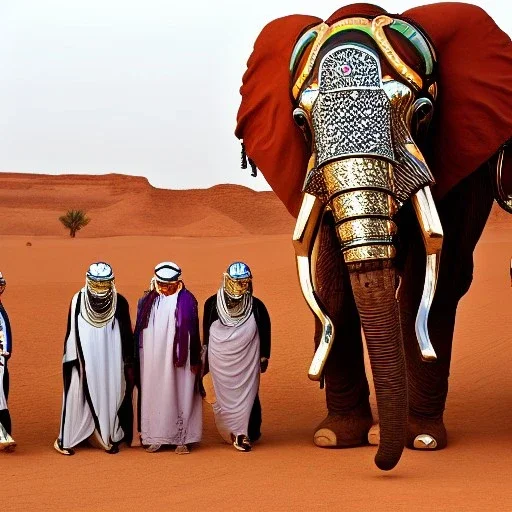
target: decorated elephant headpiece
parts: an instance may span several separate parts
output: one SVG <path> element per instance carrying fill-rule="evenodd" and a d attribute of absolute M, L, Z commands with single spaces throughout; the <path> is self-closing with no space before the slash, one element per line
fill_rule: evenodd
<path fill-rule="evenodd" d="M 427 50 L 421 40 L 431 41 L 438 62 L 434 72 L 438 95 L 431 125 L 428 149 L 424 154 L 436 183 L 433 189 L 434 197 L 441 198 L 455 185 L 489 159 L 512 135 L 512 101 L 510 68 L 509 64 L 512 54 L 510 39 L 484 10 L 473 5 L 453 2 L 435 4 L 413 8 L 399 15 L 389 14 L 382 8 L 369 4 L 354 4 L 341 8 L 324 22 L 318 16 L 292 15 L 274 20 L 264 27 L 257 39 L 247 65 L 240 91 L 242 99 L 237 118 L 236 136 L 243 140 L 246 152 L 292 215 L 298 216 L 311 151 L 293 117 L 296 106 L 291 90 L 290 61 L 301 67 L 300 58 L 336 24 L 341 31 L 349 29 L 341 20 L 358 19 L 371 22 L 366 28 L 375 36 L 375 28 L 388 39 L 392 48 L 409 68 Z M 371 26 L 376 17 L 382 19 L 380 28 Z"/>

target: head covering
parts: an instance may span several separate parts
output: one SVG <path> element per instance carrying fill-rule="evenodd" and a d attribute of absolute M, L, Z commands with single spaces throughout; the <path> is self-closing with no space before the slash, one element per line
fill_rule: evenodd
<path fill-rule="evenodd" d="M 245 295 L 252 295 L 252 276 L 249 266 L 242 262 L 235 262 L 229 266 L 223 277 L 223 288 L 224 292 L 230 299 L 239 300 Z"/>
<path fill-rule="evenodd" d="M 512 135 L 512 45 L 510 39 L 481 8 L 465 3 L 439 3 L 410 9 L 402 17 L 423 29 L 433 42 L 438 58 L 438 86 L 439 94 L 431 129 L 430 153 L 425 156 L 436 181 L 433 192 L 440 199 L 453 187 L 491 157 Z M 310 153 L 300 129 L 294 123 L 292 113 L 294 106 L 291 99 L 289 64 L 293 48 L 299 37 L 305 30 L 320 23 L 322 19 L 303 15 L 291 15 L 273 21 L 263 28 L 254 45 L 240 91 L 242 99 L 238 113 L 235 135 L 244 142 L 247 154 L 259 168 L 274 191 L 292 215 L 297 216 L 300 206 L 303 185 Z M 381 8 L 370 4 L 353 4 L 336 11 L 326 22 L 331 24 L 345 17 L 376 16 L 386 13 Z"/>
<path fill-rule="evenodd" d="M 114 279 L 113 271 L 111 267 L 108 263 L 102 262 L 97 262 L 92 264 L 91 264 L 86 274 L 86 278 L 90 280 L 99 282 L 104 281 L 110 281 Z"/>
<path fill-rule="evenodd" d="M 167 261 L 158 264 L 155 268 L 155 277 L 157 281 L 164 282 L 171 282 L 176 281 L 180 278 L 182 271 L 180 267 L 174 262 Z"/>
<path fill-rule="evenodd" d="M 2 272 L 0 272 L 0 295 L 4 292 L 6 285 L 6 281 L 4 277 L 3 276 Z"/>
<path fill-rule="evenodd" d="M 217 310 L 221 323 L 228 326 L 235 326 L 242 325 L 250 316 L 252 312 L 253 299 L 252 294 L 252 274 L 248 265 L 243 262 L 235 262 L 228 266 L 227 270 L 223 275 L 223 282 L 217 293 Z"/>
<path fill-rule="evenodd" d="M 114 274 L 112 268 L 108 263 L 102 262 L 92 263 L 86 273 L 86 281 L 85 286 L 82 290 L 81 315 L 87 322 L 95 327 L 99 328 L 104 326 L 114 317 L 117 305 L 117 292 L 115 287 Z"/>
<path fill-rule="evenodd" d="M 153 290 L 162 295 L 175 294 L 183 285 L 180 278 L 182 271 L 180 267 L 176 263 L 169 261 L 163 262 L 155 266 L 154 275 L 151 280 L 150 285 L 150 290 Z M 162 288 L 167 285 L 173 285 L 171 293 L 162 293 Z"/>
<path fill-rule="evenodd" d="M 247 264 L 243 262 L 235 262 L 230 265 L 227 270 L 228 275 L 233 279 L 237 279 L 252 278 L 251 270 Z"/>

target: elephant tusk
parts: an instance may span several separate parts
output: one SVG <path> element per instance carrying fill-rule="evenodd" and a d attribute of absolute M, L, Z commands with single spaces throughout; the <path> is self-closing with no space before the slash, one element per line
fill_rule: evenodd
<path fill-rule="evenodd" d="M 297 259 L 297 265 L 302 292 L 310 308 L 320 321 L 322 325 L 322 335 L 309 369 L 308 376 L 311 380 L 318 381 L 321 379 L 322 372 L 332 345 L 332 341 L 334 337 L 334 326 L 332 322 L 325 312 L 312 286 L 311 273 L 311 267 L 309 258 L 300 255 Z"/>
<path fill-rule="evenodd" d="M 512 196 L 506 194 L 503 188 L 502 179 L 502 173 L 503 165 L 505 157 L 505 147 L 510 147 L 510 143 L 508 143 L 499 151 L 495 171 L 494 178 L 493 182 L 495 194 L 495 198 L 499 206 L 503 209 L 508 213 L 512 213 Z"/>
<path fill-rule="evenodd" d="M 293 236 L 293 244 L 295 249 L 299 281 L 303 295 L 309 307 L 322 324 L 322 336 L 309 369 L 308 375 L 311 380 L 317 381 L 321 379 L 322 372 L 330 350 L 334 336 L 334 326 L 321 301 L 315 292 L 312 277 L 311 267 L 314 242 L 318 231 L 324 208 L 322 202 L 312 195 L 305 192 Z"/>
<path fill-rule="evenodd" d="M 417 192 L 412 199 L 413 205 L 417 216 L 424 241 L 427 256 L 426 259 L 426 270 L 424 287 L 416 320 L 415 330 L 423 361 L 434 362 L 437 358 L 435 351 L 431 343 L 428 331 L 428 317 L 434 296 L 437 283 L 443 238 L 443 230 L 435 204 L 432 197 L 430 187 L 425 187 Z"/>

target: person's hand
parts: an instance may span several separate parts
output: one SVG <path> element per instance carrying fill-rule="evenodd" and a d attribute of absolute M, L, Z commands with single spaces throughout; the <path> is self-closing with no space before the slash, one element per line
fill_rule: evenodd
<path fill-rule="evenodd" d="M 260 360 L 260 369 L 261 373 L 265 373 L 268 367 L 268 359 L 264 357 L 261 357 Z"/>
<path fill-rule="evenodd" d="M 206 392 L 203 385 L 201 372 L 195 373 L 194 391 L 199 394 L 200 394 L 202 398 L 206 398 Z"/>

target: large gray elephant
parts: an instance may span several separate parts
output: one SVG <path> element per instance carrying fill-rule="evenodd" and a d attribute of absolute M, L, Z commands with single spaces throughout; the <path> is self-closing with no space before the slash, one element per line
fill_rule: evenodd
<path fill-rule="evenodd" d="M 503 207 L 511 204 L 503 190 L 512 167 L 506 144 L 512 136 L 512 48 L 510 39 L 482 9 L 466 4 L 448 3 L 419 7 L 396 16 L 370 4 L 355 4 L 340 9 L 324 22 L 312 16 L 293 15 L 270 22 L 257 38 L 243 81 L 236 134 L 244 142 L 244 150 L 297 220 L 293 237 L 302 292 L 316 319 L 316 351 L 308 376 L 325 384 L 328 414 L 315 431 L 314 441 L 320 447 L 348 447 L 366 443 L 372 421 L 367 380 L 365 376 L 361 332 L 363 328 L 373 374 L 380 422 L 380 442 L 375 461 L 378 467 L 387 471 L 396 465 L 405 446 L 418 449 L 440 449 L 446 447 L 447 435 L 443 420 L 457 304 L 472 283 L 473 251 L 489 215 L 496 190 Z"/>

